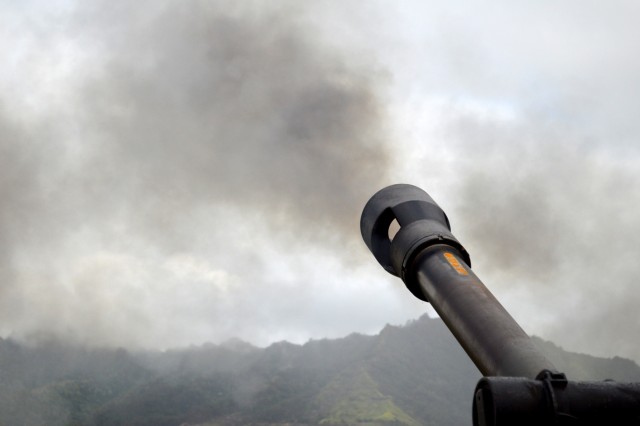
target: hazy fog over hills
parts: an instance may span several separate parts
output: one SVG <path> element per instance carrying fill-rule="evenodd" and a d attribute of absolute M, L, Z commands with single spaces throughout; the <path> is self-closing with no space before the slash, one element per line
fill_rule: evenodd
<path fill-rule="evenodd" d="M 281 341 L 266 348 L 258 348 L 236 339 L 220 345 L 208 345 L 165 351 L 131 352 L 107 349 L 84 349 L 53 341 L 29 348 L 6 339 L 0 343 L 0 424 L 45 425 L 133 425 L 166 426 L 187 423 L 191 425 L 348 425 L 352 424 L 385 425 L 471 425 L 471 395 L 480 375 L 440 320 L 423 317 L 402 327 L 388 326 L 375 336 L 355 334 L 336 340 L 314 340 L 300 346 Z M 608 378 L 624 381 L 640 381 L 640 367 L 632 361 L 620 358 L 606 359 L 566 352 L 554 344 L 534 339 L 556 365 L 572 379 L 597 380 Z"/>

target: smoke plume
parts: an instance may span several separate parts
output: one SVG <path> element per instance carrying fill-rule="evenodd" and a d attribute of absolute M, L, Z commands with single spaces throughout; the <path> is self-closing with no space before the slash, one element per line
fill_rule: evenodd
<path fill-rule="evenodd" d="M 36 86 L 37 115 L 26 101 L 11 111 L 5 106 L 0 117 L 1 206 L 0 211 L 3 333 L 26 337 L 50 333 L 81 342 L 138 346 L 178 344 L 239 336 L 257 339 L 283 327 L 275 317 L 293 309 L 299 316 L 296 299 L 308 297 L 315 283 L 304 289 L 295 270 L 304 257 L 357 244 L 359 212 L 367 197 L 380 187 L 388 166 L 380 78 L 343 52 L 325 44 L 304 10 L 287 1 L 271 8 L 255 1 L 231 6 L 226 2 L 138 2 L 126 6 L 100 1 L 48 8 L 46 13 L 15 16 L 24 49 L 16 53 L 14 67 Z M 291 287 L 291 300 L 281 300 L 283 288 Z M 50 49 L 37 54 L 31 49 L 45 45 Z M 344 259 L 357 257 L 345 250 Z M 254 330 L 260 322 L 266 331 Z"/>

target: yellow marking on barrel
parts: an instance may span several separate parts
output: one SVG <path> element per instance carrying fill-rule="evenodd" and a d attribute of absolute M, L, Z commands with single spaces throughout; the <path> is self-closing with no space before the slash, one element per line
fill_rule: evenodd
<path fill-rule="evenodd" d="M 448 252 L 444 253 L 445 258 L 448 262 L 458 273 L 459 274 L 465 276 L 469 275 L 468 271 L 463 267 L 453 254 L 452 254 Z"/>

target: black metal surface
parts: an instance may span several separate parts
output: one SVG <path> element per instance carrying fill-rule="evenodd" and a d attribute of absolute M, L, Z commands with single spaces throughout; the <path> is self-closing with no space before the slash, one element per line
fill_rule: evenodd
<path fill-rule="evenodd" d="M 448 219 L 438 205 L 421 189 L 408 185 L 394 185 L 377 192 L 366 205 L 361 218 L 361 231 L 365 242 L 380 264 L 389 272 L 402 278 L 410 291 L 418 298 L 430 302 L 483 375 L 500 377 L 484 377 L 478 383 L 474 396 L 473 418 L 474 426 L 535 425 L 572 425 L 576 426 L 611 425 L 623 426 L 640 425 L 640 383 L 590 382 L 569 382 L 541 353 L 522 329 L 472 271 L 469 256 L 463 247 L 451 233 Z M 388 235 L 388 228 L 395 218 L 401 227 L 391 241 Z"/>
<path fill-rule="evenodd" d="M 382 267 L 390 273 L 402 278 L 412 294 L 423 301 L 427 301 L 419 287 L 414 275 L 408 273 L 408 266 L 419 251 L 428 246 L 444 242 L 451 246 L 456 247 L 467 265 L 471 265 L 470 259 L 465 249 L 455 238 L 451 233 L 448 218 L 444 212 L 426 192 L 414 186 L 405 184 L 396 184 L 383 189 L 376 193 L 368 202 L 363 211 L 360 224 L 362 236 L 366 244 Z M 401 227 L 393 239 L 389 239 L 388 233 L 389 227 L 395 218 Z"/>
<path fill-rule="evenodd" d="M 543 370 L 554 370 L 553 366 L 537 349 L 526 334 L 470 269 L 470 260 L 466 251 L 451 233 L 448 219 L 443 211 L 427 193 L 415 186 L 400 184 L 389 186 L 376 193 L 365 206 L 361 220 L 361 231 L 365 242 L 380 264 L 389 272 L 402 278 L 409 289 L 416 297 L 430 302 L 479 369 L 485 375 L 503 375 L 533 378 Z M 388 235 L 388 229 L 393 219 L 397 219 L 400 229 L 391 242 Z M 446 253 L 454 260 L 447 260 Z"/>
<path fill-rule="evenodd" d="M 483 375 L 490 376 L 514 376 L 534 378 L 543 370 L 555 370 L 554 366 L 540 352 L 528 336 L 473 272 L 464 262 L 455 248 L 444 245 L 437 245 L 424 249 L 418 254 L 411 267 L 417 275 L 417 279 L 426 297 Z"/>
<path fill-rule="evenodd" d="M 552 380 L 536 380 L 508 377 L 486 377 L 480 380 L 476 388 L 473 406 L 473 426 L 504 426 L 519 425 L 523 426 L 562 425 L 584 426 L 607 425 L 623 426 L 640 425 L 640 383 L 594 382 L 565 381 L 555 385 Z"/>

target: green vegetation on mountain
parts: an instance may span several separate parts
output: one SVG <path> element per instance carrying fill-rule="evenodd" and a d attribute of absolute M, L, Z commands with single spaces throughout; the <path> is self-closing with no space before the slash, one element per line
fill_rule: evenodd
<path fill-rule="evenodd" d="M 21 345 L 11 340 L 0 340 L 0 425 L 51 426 L 106 426 L 117 425 L 140 426 L 198 425 L 205 426 L 233 426 L 242 425 L 265 426 L 349 425 L 370 426 L 471 425 L 471 394 L 480 375 L 440 320 L 425 317 L 401 327 L 387 326 L 376 336 L 351 335 L 337 340 L 314 340 L 300 346 L 282 342 L 263 349 L 238 341 L 163 352 L 130 353 L 124 350 L 90 349 L 69 346 L 50 340 L 34 347 Z M 534 338 L 536 343 L 558 367 L 574 380 L 599 380 L 640 381 L 640 367 L 632 361 L 620 358 L 606 359 L 566 352 L 554 344 Z"/>
<path fill-rule="evenodd" d="M 357 424 L 365 426 L 394 425 L 420 426 L 419 422 L 412 418 L 394 403 L 391 397 L 383 395 L 380 391 L 377 384 L 364 367 L 360 367 L 353 370 L 346 371 L 335 376 L 329 384 L 323 388 L 316 398 L 316 402 L 323 412 L 327 413 L 326 417 L 320 420 L 320 424 L 333 425 L 350 425 Z"/>

